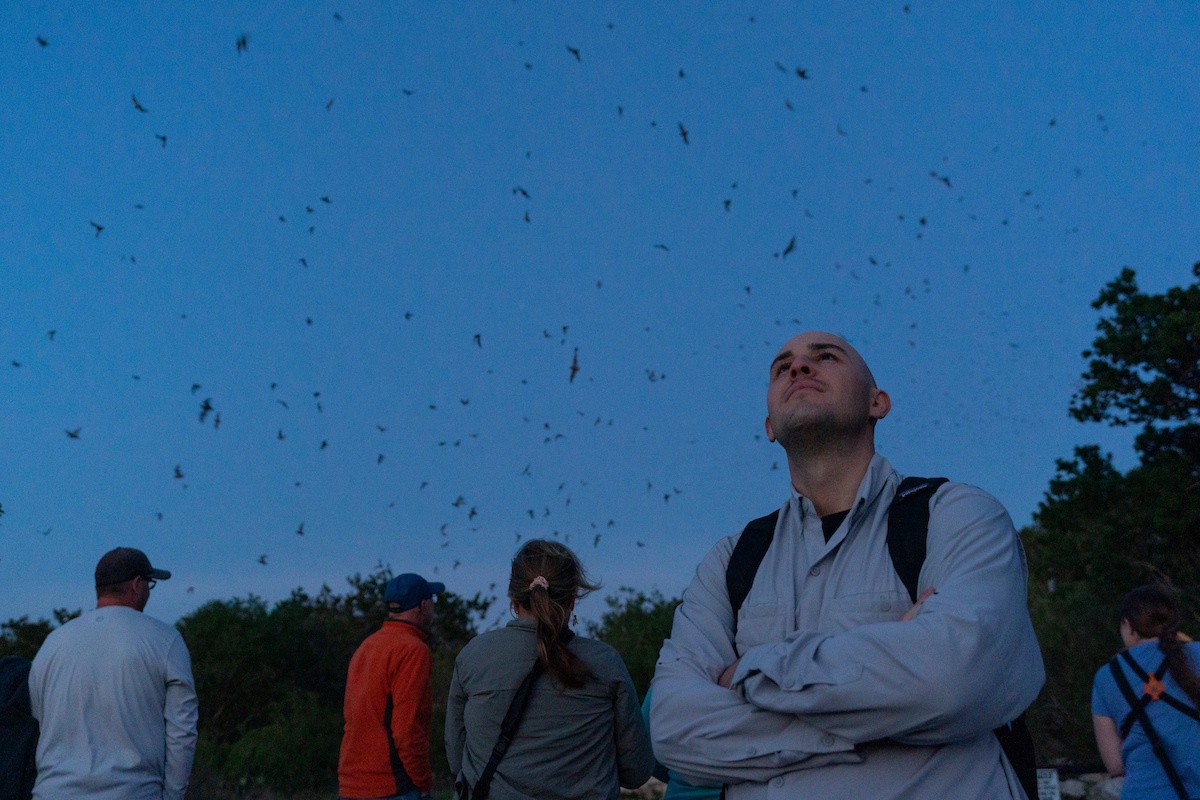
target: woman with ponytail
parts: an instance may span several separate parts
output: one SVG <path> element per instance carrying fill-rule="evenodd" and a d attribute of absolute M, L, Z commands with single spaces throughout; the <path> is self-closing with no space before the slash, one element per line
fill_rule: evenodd
<path fill-rule="evenodd" d="M 606 644 L 575 635 L 569 628 L 577 601 L 600 586 L 590 582 L 577 556 L 566 546 L 549 540 L 530 540 L 513 557 L 508 593 L 514 617 L 505 627 L 478 635 L 465 646 L 456 660 L 448 700 L 445 733 L 448 760 L 460 796 L 479 800 L 481 793 L 496 800 L 616 800 L 622 787 L 638 788 L 650 777 L 654 761 L 632 680 L 618 653 Z M 505 718 L 516 708 L 517 721 L 508 747 L 497 747 Z M 514 700 L 526 680 L 529 687 L 524 707 Z"/>
<path fill-rule="evenodd" d="M 1200 646 L 1181 634 L 1179 607 L 1174 597 L 1162 586 L 1150 585 L 1134 589 L 1122 602 L 1120 633 L 1126 649 L 1096 673 L 1092 699 L 1094 727 L 1097 743 L 1106 767 L 1113 776 L 1125 775 L 1122 796 L 1125 800 L 1187 800 L 1200 797 L 1200 657 Z"/>

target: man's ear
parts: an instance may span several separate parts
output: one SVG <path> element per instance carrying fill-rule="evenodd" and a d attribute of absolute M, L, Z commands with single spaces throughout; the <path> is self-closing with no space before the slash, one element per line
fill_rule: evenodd
<path fill-rule="evenodd" d="M 876 390 L 872 399 L 869 415 L 869 419 L 874 420 L 883 419 L 890 412 L 891 404 L 890 397 L 884 390 Z"/>
<path fill-rule="evenodd" d="M 765 420 L 764 426 L 766 434 L 768 441 L 774 443 L 776 439 L 774 434 L 769 416 Z"/>

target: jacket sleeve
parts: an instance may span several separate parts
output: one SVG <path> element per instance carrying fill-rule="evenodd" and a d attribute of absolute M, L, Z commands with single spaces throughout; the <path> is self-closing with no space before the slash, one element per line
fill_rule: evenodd
<path fill-rule="evenodd" d="M 652 747 L 643 720 L 634 685 L 626 667 L 615 650 L 612 655 L 619 674 L 613 682 L 614 690 L 614 729 L 619 785 L 631 789 L 639 789 L 650 777 L 654 768 L 654 757 Z"/>
<path fill-rule="evenodd" d="M 183 800 L 188 786 L 197 738 L 198 703 L 188 650 L 181 636 L 177 636 L 168 652 L 164 711 L 165 729 L 165 758 L 163 800 Z"/>
<path fill-rule="evenodd" d="M 918 589 L 936 588 L 913 621 L 868 623 L 833 635 L 800 630 L 778 644 L 762 644 L 746 652 L 733 679 L 756 708 L 798 715 L 827 732 L 855 743 L 888 737 L 909 744 L 940 744 L 980 735 L 1014 719 L 1034 700 L 1044 680 L 1044 668 L 1026 605 L 1026 569 L 1023 550 L 1008 514 L 999 503 L 978 488 L 951 483 L 934 495 L 927 541 L 927 554 Z"/>
<path fill-rule="evenodd" d="M 467 698 L 459 680 L 458 665 L 456 661 L 448 694 L 444 738 L 451 779 L 456 777 L 462 768 L 462 764 L 466 742 L 466 733 L 463 713 Z"/>
<path fill-rule="evenodd" d="M 427 645 L 421 643 L 412 647 L 391 677 L 390 687 L 393 700 L 391 731 L 404 770 L 422 795 L 429 795 L 432 790 L 432 776 L 430 758 L 431 684 L 431 654 Z"/>
<path fill-rule="evenodd" d="M 651 704 L 651 733 L 655 754 L 662 763 L 683 775 L 690 783 L 764 781 L 790 770 L 861 761 L 850 741 L 821 730 L 792 713 L 781 713 L 748 703 L 739 691 L 718 686 L 717 679 L 735 659 L 731 610 L 725 585 L 725 571 L 732 548 L 732 538 L 720 541 L 704 559 L 675 614 L 671 637 L 664 643 L 656 669 Z"/>

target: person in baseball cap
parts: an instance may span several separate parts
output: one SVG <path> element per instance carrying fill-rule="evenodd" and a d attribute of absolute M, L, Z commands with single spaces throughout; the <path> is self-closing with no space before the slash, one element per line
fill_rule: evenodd
<path fill-rule="evenodd" d="M 428 641 L 435 617 L 435 596 L 446 592 L 444 583 L 428 581 L 416 573 L 404 573 L 387 581 L 382 595 L 388 612 L 381 628 L 364 640 L 353 656 L 348 669 L 343 711 L 345 723 L 338 768 L 339 798 L 358 800 L 369 798 L 394 798 L 398 800 L 420 800 L 431 796 L 430 730 L 432 707 L 431 684 L 431 652 Z"/>
<path fill-rule="evenodd" d="M 188 650 L 177 627 L 143 614 L 155 582 L 171 578 L 171 572 L 153 567 L 144 551 L 120 546 L 102 555 L 94 570 L 96 608 L 59 626 L 48 635 L 33 661 L 29 675 L 30 708 L 41 729 L 36 751 L 37 776 L 33 798 L 88 797 L 153 797 L 165 800 L 183 800 L 187 792 L 197 739 L 198 703 Z"/>
<path fill-rule="evenodd" d="M 145 553 L 139 549 L 126 547 L 117 547 L 100 558 L 95 570 L 95 584 L 97 588 L 123 583 L 137 577 L 141 577 L 147 580 L 165 580 L 171 577 L 170 571 L 153 568 Z"/>

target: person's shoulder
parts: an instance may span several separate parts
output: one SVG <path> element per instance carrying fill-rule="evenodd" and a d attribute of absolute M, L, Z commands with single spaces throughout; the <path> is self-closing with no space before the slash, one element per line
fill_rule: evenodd
<path fill-rule="evenodd" d="M 50 631 L 39 647 L 31 662 L 31 673 L 36 676 L 44 673 L 50 660 L 54 658 L 57 651 L 64 649 L 71 649 L 71 641 L 75 634 L 75 630 L 78 626 L 79 618 L 76 617 Z"/>
<path fill-rule="evenodd" d="M 1111 658 L 1098 667 L 1093 678 L 1093 687 L 1103 686 L 1113 681 L 1110 665 L 1113 659 Z"/>
<path fill-rule="evenodd" d="M 727 535 L 717 540 L 709 550 L 705 560 L 714 559 L 721 563 L 722 569 L 727 564 L 731 554 L 753 523 L 759 523 L 771 528 L 772 534 L 780 516 L 791 500 L 786 500 L 781 506 L 770 509 L 761 510 L 752 516 L 746 514 L 745 521 Z"/>
<path fill-rule="evenodd" d="M 499 664 L 510 664 L 519 661 L 526 664 L 531 653 L 536 652 L 532 638 L 526 637 L 520 629 L 510 625 L 485 631 L 471 638 L 461 649 L 455 658 L 455 670 L 462 676 L 475 674 L 480 671 L 487 672 Z"/>
<path fill-rule="evenodd" d="M 183 641 L 181 633 L 175 626 L 142 612 L 138 612 L 134 609 L 123 609 L 131 613 L 127 614 L 123 613 L 120 614 L 122 624 L 126 625 L 128 630 L 135 631 L 140 635 L 159 639 L 165 642 Z"/>
<path fill-rule="evenodd" d="M 937 520 L 937 515 L 954 517 L 963 523 L 973 520 L 986 520 L 1007 521 L 1008 525 L 1012 526 L 1011 518 L 1003 504 L 990 493 L 975 485 L 951 480 L 937 488 L 930 500 L 931 525 Z"/>
<path fill-rule="evenodd" d="M 1113 709 L 1120 695 L 1110 668 L 1111 659 L 1102 664 L 1094 674 L 1091 686 L 1091 710 L 1093 714 L 1110 717 L 1115 717 Z"/>
<path fill-rule="evenodd" d="M 114 606 L 107 609 L 111 612 L 115 612 L 119 618 L 131 624 L 154 630 L 179 634 L 176 627 L 144 612 L 140 612 L 135 609 L 122 606 Z"/>
<path fill-rule="evenodd" d="M 974 502 L 983 505 L 991 505 L 1003 509 L 1002 504 L 991 494 L 985 490 L 973 484 L 953 480 L 949 480 L 937 488 L 932 498 L 933 505 L 949 502 Z"/>
<path fill-rule="evenodd" d="M 507 627 L 500 627 L 491 629 L 478 634 L 473 637 L 464 645 L 463 650 L 482 648 L 486 649 L 511 635 Z"/>
<path fill-rule="evenodd" d="M 585 654 L 594 655 L 598 657 L 609 658 L 614 657 L 619 658 L 617 651 L 610 645 L 602 641 L 578 635 L 572 637 L 571 646 L 581 656 Z"/>
<path fill-rule="evenodd" d="M 52 630 L 43 641 L 39 653 L 43 650 L 49 651 L 56 645 L 67 642 L 78 636 L 85 635 L 85 631 L 88 625 L 101 609 L 91 609 L 68 620 Z"/>
<path fill-rule="evenodd" d="M 385 623 L 384 627 L 377 633 L 380 646 L 407 652 L 428 652 L 430 648 L 428 636 L 419 629 L 406 623 L 393 623 Z"/>
<path fill-rule="evenodd" d="M 580 636 L 575 636 L 572 641 L 571 646 L 577 655 L 586 662 L 596 671 L 603 673 L 597 676 L 603 679 L 624 675 L 627 671 L 625 664 L 617 650 L 607 643 L 598 640 Z"/>
<path fill-rule="evenodd" d="M 470 639 L 462 648 L 456 660 L 462 660 L 469 659 L 480 653 L 492 653 L 514 635 L 513 629 L 506 626 L 489 630 L 479 634 Z"/>

